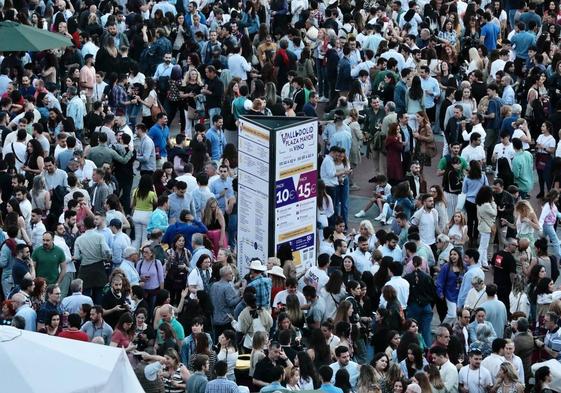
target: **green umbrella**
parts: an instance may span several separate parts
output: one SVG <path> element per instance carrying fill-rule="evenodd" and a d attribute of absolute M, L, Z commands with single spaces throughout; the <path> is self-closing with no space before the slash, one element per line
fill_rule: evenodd
<path fill-rule="evenodd" d="M 0 51 L 40 51 L 50 49 L 65 47 L 73 45 L 72 41 L 68 38 L 60 34 L 54 33 L 26 25 L 10 21 L 0 22 Z"/>

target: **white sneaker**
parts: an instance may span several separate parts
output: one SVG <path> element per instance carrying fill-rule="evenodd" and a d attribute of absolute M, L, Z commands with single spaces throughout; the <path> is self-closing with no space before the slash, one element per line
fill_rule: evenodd
<path fill-rule="evenodd" d="M 362 210 L 360 211 L 354 215 L 354 217 L 359 218 L 364 217 L 366 214 L 364 210 Z"/>
<path fill-rule="evenodd" d="M 385 219 L 383 218 L 385 218 L 383 214 L 381 214 L 375 218 L 373 219 L 376 221 L 381 221 Z"/>
<path fill-rule="evenodd" d="M 323 97 L 323 96 L 319 98 L 318 102 L 325 103 L 329 102 L 329 99 L 327 97 Z"/>
<path fill-rule="evenodd" d="M 386 218 L 385 217 L 381 219 L 380 222 L 382 225 L 386 225 Z"/>
<path fill-rule="evenodd" d="M 392 224 L 394 220 L 393 217 L 391 217 L 386 221 L 386 225 L 390 225 Z"/>

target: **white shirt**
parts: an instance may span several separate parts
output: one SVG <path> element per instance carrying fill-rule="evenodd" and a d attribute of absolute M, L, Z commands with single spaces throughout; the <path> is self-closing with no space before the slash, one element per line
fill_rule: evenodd
<path fill-rule="evenodd" d="M 198 268 L 194 268 L 191 272 L 188 277 L 188 286 L 196 286 L 198 291 L 199 290 L 204 290 L 204 283 L 200 272 Z M 209 272 L 209 279 L 210 277 L 210 270 Z"/>
<path fill-rule="evenodd" d="M 522 130 L 518 128 L 514 130 L 511 140 L 515 138 L 521 139 L 521 137 L 526 137 L 526 133 Z M 527 142 L 523 141 L 522 140 L 523 148 L 524 150 L 528 150 L 530 147 L 530 146 Z"/>
<path fill-rule="evenodd" d="M 92 160 L 85 159 L 84 162 L 85 160 L 83 167 L 81 166 L 74 172 L 79 181 L 88 180 L 88 181 L 92 180 L 93 175 L 93 171 L 97 168 L 95 164 Z"/>
<path fill-rule="evenodd" d="M 93 55 L 95 61 L 96 54 L 100 48 L 93 43 L 94 42 L 89 41 L 84 44 L 81 49 L 81 55 L 85 60 L 85 56 L 89 54 Z"/>
<path fill-rule="evenodd" d="M 11 149 L 10 144 L 13 142 L 17 142 L 17 136 L 18 130 L 14 131 L 13 131 L 8 134 L 3 142 L 3 148 L 6 149 L 7 146 L 10 149 L 6 152 L 11 152 Z M 31 135 L 27 134 L 24 147 L 32 138 Z M 4 151 L 7 151 L 3 149 L 3 155 L 5 155 Z M 24 154 L 21 156 L 23 157 L 26 155 Z"/>
<path fill-rule="evenodd" d="M 72 255 L 70 250 L 63 237 L 56 235 L 55 234 L 53 241 L 54 245 L 58 246 L 59 247 L 63 250 L 65 256 L 65 260 L 67 264 L 67 273 L 75 273 L 76 269 L 73 261 L 72 260 Z"/>
<path fill-rule="evenodd" d="M 26 150 L 26 145 L 20 142 L 13 142 L 5 145 L 2 151 L 4 158 L 7 154 L 11 153 L 15 155 L 15 165 L 17 173 L 21 173 L 24 162 L 25 164 Z"/>
<path fill-rule="evenodd" d="M 483 146 L 480 145 L 476 147 L 469 145 L 462 150 L 461 157 L 468 162 L 468 164 L 472 161 L 482 161 L 486 159 L 486 155 Z"/>
<path fill-rule="evenodd" d="M 481 146 L 484 146 L 485 144 L 486 133 L 482 125 L 480 124 L 476 124 L 478 125 L 473 126 L 471 131 L 469 132 L 466 130 L 463 131 L 462 134 L 464 141 L 469 143 L 471 135 L 474 133 L 478 133 L 480 135 L 481 139 Z"/>
<path fill-rule="evenodd" d="M 405 60 L 402 54 L 398 52 L 394 49 L 392 49 L 383 53 L 380 57 L 385 58 L 383 59 L 389 60 L 390 58 L 394 58 L 397 62 L 398 70 L 401 72 L 405 65 Z"/>
<path fill-rule="evenodd" d="M 395 289 L 397 294 L 397 298 L 402 306 L 403 310 L 406 310 L 408 301 L 410 285 L 408 281 L 404 279 L 400 276 L 394 276 L 383 286 L 391 286 Z M 387 302 L 381 294 L 380 301 L 380 307 L 385 309 Z"/>
<path fill-rule="evenodd" d="M 333 255 L 335 251 L 334 248 L 333 243 L 322 240 L 320 243 L 319 250 L 319 254 L 323 254 L 324 253 L 329 255 L 329 256 Z"/>
<path fill-rule="evenodd" d="M 484 367 L 480 367 L 476 370 L 471 369 L 469 365 L 461 368 L 459 372 L 459 383 L 467 387 L 470 393 L 485 393 L 488 387 L 492 386 L 492 379 L 491 375 L 488 370 Z"/>
<path fill-rule="evenodd" d="M 251 71 L 252 67 L 251 66 L 244 57 L 237 53 L 238 54 L 233 54 L 228 57 L 228 69 L 230 70 L 232 77 L 238 77 L 242 80 L 247 80 L 247 72 Z"/>
<path fill-rule="evenodd" d="M 24 201 L 18 203 L 23 217 L 25 222 L 28 227 L 29 232 L 31 232 L 30 223 L 31 216 L 32 206 L 29 200 L 25 199 Z"/>
<path fill-rule="evenodd" d="M 512 159 L 514 158 L 515 152 L 512 143 L 510 143 L 507 145 L 502 144 L 504 143 L 500 143 L 495 145 L 493 152 L 493 156 L 497 155 L 496 156 L 497 161 L 501 158 L 507 158 L 510 166 L 512 166 Z M 497 171 L 498 169 L 498 162 L 497 164 Z"/>
<path fill-rule="evenodd" d="M 547 148 L 551 149 L 556 147 L 556 143 L 554 137 L 551 135 L 546 136 L 542 134 L 540 134 L 537 139 L 535 143 L 540 144 L 544 147 L 537 149 L 537 152 L 541 153 L 545 153 Z"/>
<path fill-rule="evenodd" d="M 329 279 L 326 271 L 316 266 L 313 266 L 306 272 L 302 279 L 302 287 L 305 285 L 310 285 L 314 287 L 319 291 L 319 289 L 325 286 Z"/>
<path fill-rule="evenodd" d="M 506 63 L 507 62 L 499 58 L 491 63 L 490 77 L 491 75 L 492 79 L 495 79 L 496 78 L 496 74 L 499 70 L 500 71 L 504 70 Z"/>
<path fill-rule="evenodd" d="M 364 253 L 357 248 L 351 255 L 355 262 L 355 265 L 357 269 L 361 274 L 365 271 L 369 269 L 371 266 L 371 253 L 367 251 Z"/>
<path fill-rule="evenodd" d="M 501 364 L 505 362 L 505 357 L 492 353 L 482 361 L 481 366 L 487 369 L 490 373 L 493 384 L 495 383 L 496 377 L 499 371 Z"/>
<path fill-rule="evenodd" d="M 42 237 L 45 232 L 46 232 L 46 228 L 44 224 L 40 221 L 40 222 L 36 224 L 32 224 L 31 236 L 31 240 L 33 248 L 35 249 L 41 246 L 42 246 Z"/>
<path fill-rule="evenodd" d="M 441 378 L 444 383 L 445 387 L 445 391 L 448 393 L 458 393 L 458 372 L 455 366 L 448 360 L 447 362 L 443 364 L 440 368 L 440 372 Z M 469 393 L 472 393 L 471 389 Z"/>
<path fill-rule="evenodd" d="M 197 189 L 198 185 L 195 177 L 191 174 L 185 174 L 183 175 L 175 178 L 176 182 L 181 181 L 185 182 L 187 185 L 187 192 L 191 192 Z"/>
<path fill-rule="evenodd" d="M 555 153 L 555 157 L 561 157 L 561 140 L 557 145 L 557 147 Z"/>
<path fill-rule="evenodd" d="M 419 228 L 420 239 L 422 243 L 429 245 L 436 244 L 436 231 L 438 224 L 438 212 L 434 208 L 428 211 L 424 208 L 422 208 L 416 212 L 411 219 L 411 223 L 418 226 Z"/>
<path fill-rule="evenodd" d="M 272 303 L 273 308 L 278 308 L 279 304 L 286 305 L 286 300 L 289 294 L 287 290 L 282 290 L 276 294 L 274 299 Z M 297 291 L 296 290 L 295 294 L 298 298 L 300 305 L 304 305 L 308 303 L 307 302 L 304 296 L 301 292 Z"/>

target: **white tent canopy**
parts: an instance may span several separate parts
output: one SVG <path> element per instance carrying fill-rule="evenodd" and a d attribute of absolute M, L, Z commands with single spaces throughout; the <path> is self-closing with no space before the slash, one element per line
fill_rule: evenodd
<path fill-rule="evenodd" d="M 20 330 L 10 327 L 0 326 L 0 368 L 3 376 L 0 390 L 6 392 L 24 392 L 28 393 L 43 392 L 72 393 L 107 393 L 111 392 L 130 393 L 139 393 L 144 392 L 123 349 L 111 347 Z"/>

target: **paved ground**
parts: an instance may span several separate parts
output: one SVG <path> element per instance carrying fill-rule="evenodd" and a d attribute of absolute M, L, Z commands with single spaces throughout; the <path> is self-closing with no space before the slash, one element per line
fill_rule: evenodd
<path fill-rule="evenodd" d="M 357 228 L 360 222 L 364 219 L 372 220 L 380 213 L 375 205 L 367 212 L 365 217 L 356 219 L 353 215 L 362 209 L 372 194 L 374 186 L 372 183 L 368 183 L 368 180 L 373 177 L 377 171 L 372 160 L 363 158 L 358 167 L 353 170 L 354 180 L 355 184 L 359 186 L 361 190 L 355 191 L 351 191 L 349 202 L 349 228 Z M 436 184 L 441 184 L 443 179 L 436 175 L 436 167 L 439 158 L 435 157 L 432 162 L 432 166 L 425 169 L 424 173 L 427 183 L 427 187 Z M 440 146 L 443 139 L 441 135 L 435 135 L 436 139 Z M 376 221 L 372 221 L 376 229 L 381 228 L 380 224 Z"/>

